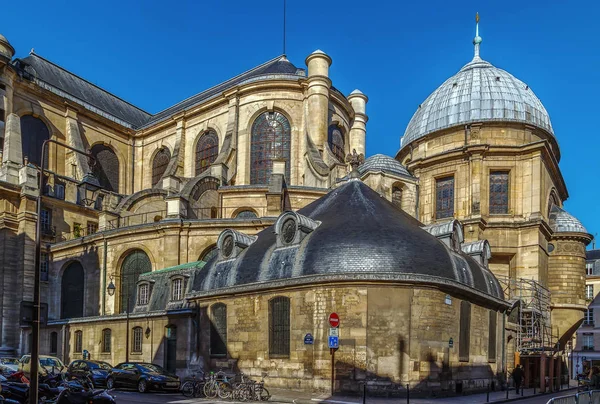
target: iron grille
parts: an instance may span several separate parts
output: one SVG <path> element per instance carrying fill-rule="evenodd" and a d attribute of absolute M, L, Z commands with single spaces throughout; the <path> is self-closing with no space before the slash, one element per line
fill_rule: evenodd
<path fill-rule="evenodd" d="M 488 352 L 488 362 L 496 362 L 497 342 L 497 313 L 491 309 L 489 312 L 489 321 Z"/>
<path fill-rule="evenodd" d="M 132 309 L 135 305 L 135 300 L 136 284 L 139 280 L 139 276 L 144 273 L 150 272 L 152 268 L 151 262 L 146 253 L 141 250 L 134 250 L 124 259 L 121 269 L 121 290 L 120 294 L 121 306 L 121 312 L 127 310 L 127 308 Z"/>
<path fill-rule="evenodd" d="M 91 152 L 95 159 L 95 163 L 93 166 L 93 172 L 102 187 L 108 191 L 119 192 L 119 161 L 114 151 L 107 146 L 99 144 L 92 147 Z"/>
<path fill-rule="evenodd" d="M 222 303 L 216 303 L 211 308 L 211 324 L 210 347 L 210 352 L 211 356 L 227 356 L 227 306 Z"/>
<path fill-rule="evenodd" d="M 267 112 L 260 115 L 253 124 L 251 134 L 251 173 L 250 184 L 268 184 L 271 175 L 274 160 L 284 159 L 286 162 L 285 176 L 289 181 L 290 175 L 290 168 L 291 132 L 289 121 L 280 112 Z"/>
<path fill-rule="evenodd" d="M 169 149 L 164 147 L 158 151 L 153 160 L 152 171 L 152 186 L 154 187 L 160 181 L 166 170 L 171 159 L 171 155 Z"/>
<path fill-rule="evenodd" d="M 328 142 L 330 149 L 339 162 L 345 162 L 345 147 L 344 136 L 341 128 L 336 125 L 330 125 L 328 133 Z"/>
<path fill-rule="evenodd" d="M 269 332 L 270 336 L 269 341 L 269 353 L 271 357 L 289 357 L 290 353 L 290 299 L 286 297 L 280 296 L 272 299 L 269 303 L 269 311 L 270 315 L 269 322 Z"/>
<path fill-rule="evenodd" d="M 66 268 L 62 276 L 61 285 L 61 318 L 75 318 L 83 316 L 84 294 L 84 271 L 80 262 L 74 261 Z"/>
<path fill-rule="evenodd" d="M 141 327 L 135 327 L 133 330 L 132 348 L 132 352 L 134 352 L 138 353 L 142 352 L 142 341 L 143 331 Z"/>
<path fill-rule="evenodd" d="M 452 176 L 436 180 L 436 219 L 440 219 L 444 218 L 453 217 L 454 213 L 454 177 Z"/>
<path fill-rule="evenodd" d="M 209 167 L 216 159 L 218 155 L 218 138 L 214 130 L 210 130 L 201 136 L 196 145 L 195 166 L 195 175 L 197 176 L 209 168 Z"/>
<path fill-rule="evenodd" d="M 74 350 L 75 353 L 81 353 L 82 351 L 82 332 L 81 330 L 77 330 L 74 334 L 75 343 Z"/>
<path fill-rule="evenodd" d="M 107 353 L 111 352 L 111 341 L 112 333 L 111 329 L 104 329 L 102 333 L 102 352 Z"/>
<path fill-rule="evenodd" d="M 459 360 L 467 362 L 469 361 L 470 353 L 470 334 L 471 312 L 471 303 L 466 301 L 462 301 L 460 309 L 460 323 L 459 346 Z"/>
<path fill-rule="evenodd" d="M 490 214 L 508 214 L 508 208 L 509 200 L 508 196 L 509 192 L 509 172 L 490 172 L 490 189 L 489 194 Z"/>

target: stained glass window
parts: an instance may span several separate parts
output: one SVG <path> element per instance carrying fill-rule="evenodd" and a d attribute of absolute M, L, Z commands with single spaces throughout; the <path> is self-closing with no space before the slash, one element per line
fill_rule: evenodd
<path fill-rule="evenodd" d="M 41 120 L 31 115 L 25 115 L 20 118 L 22 138 L 22 154 L 23 158 L 27 157 L 30 163 L 40 166 L 42 160 L 41 155 L 43 142 L 48 139 L 50 139 L 50 133 L 45 123 Z M 51 145 L 47 145 L 45 151 L 46 155 L 45 162 L 45 168 L 48 168 L 48 152 Z"/>
<path fill-rule="evenodd" d="M 280 296 L 272 299 L 269 303 L 269 353 L 271 357 L 289 357 L 290 351 L 290 299 L 286 297 Z"/>
<path fill-rule="evenodd" d="M 100 144 L 91 147 L 91 152 L 94 157 L 95 161 L 93 162 L 92 171 L 102 187 L 108 191 L 119 192 L 119 161 L 114 151 L 110 147 Z"/>
<path fill-rule="evenodd" d="M 255 121 L 252 127 L 251 134 L 251 157 L 250 168 L 251 172 L 250 181 L 251 184 L 268 184 L 272 171 L 273 165 L 273 161 L 283 159 L 286 163 L 285 175 L 288 181 L 290 176 L 291 127 L 285 116 L 278 112 L 267 112 L 260 115 Z"/>
<path fill-rule="evenodd" d="M 151 271 L 152 267 L 150 260 L 146 254 L 146 253 L 141 250 L 134 250 L 124 259 L 121 269 L 121 290 L 120 294 L 121 312 L 124 312 L 127 308 L 129 300 L 129 310 L 132 310 L 135 304 L 136 284 L 138 281 L 141 274 Z"/>
<path fill-rule="evenodd" d="M 452 175 L 451 177 L 447 177 L 436 180 L 436 219 L 440 219 L 444 218 L 453 217 L 454 213 L 454 178 Z"/>
<path fill-rule="evenodd" d="M 158 151 L 153 160 L 152 167 L 152 186 L 154 187 L 161 179 L 166 170 L 171 158 L 171 155 L 169 149 L 164 147 Z"/>
<path fill-rule="evenodd" d="M 216 303 L 211 308 L 211 325 L 210 348 L 210 352 L 211 356 L 227 356 L 227 306 L 222 303 Z"/>
<path fill-rule="evenodd" d="M 196 145 L 195 168 L 195 175 L 197 176 L 206 170 L 216 159 L 218 155 L 218 138 L 214 130 L 209 130 L 201 136 Z"/>
<path fill-rule="evenodd" d="M 61 318 L 72 318 L 83 317 L 84 297 L 84 271 L 82 265 L 77 261 L 70 263 L 63 273 L 61 283 Z"/>
<path fill-rule="evenodd" d="M 490 193 L 489 198 L 490 214 L 508 214 L 509 196 L 509 172 L 503 171 L 495 171 L 490 173 Z"/>
<path fill-rule="evenodd" d="M 328 142 L 330 149 L 339 162 L 345 162 L 345 154 L 344 147 L 345 143 L 344 140 L 344 136 L 341 128 L 336 125 L 330 125 L 328 133 Z"/>

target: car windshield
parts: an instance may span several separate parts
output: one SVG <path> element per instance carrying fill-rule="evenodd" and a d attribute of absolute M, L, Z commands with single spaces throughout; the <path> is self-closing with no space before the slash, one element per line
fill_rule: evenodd
<path fill-rule="evenodd" d="M 162 373 L 165 371 L 160 366 L 152 364 L 142 364 L 144 365 L 139 365 L 143 370 L 149 372 Z"/>
<path fill-rule="evenodd" d="M 13 364 L 17 365 L 19 364 L 19 360 L 15 358 L 2 358 L 1 360 L 0 358 L 0 363 L 5 364 L 11 365 Z"/>
<path fill-rule="evenodd" d="M 51 358 L 40 358 L 40 364 L 45 367 L 49 368 L 52 367 L 59 368 L 62 366 L 60 362 L 58 360 Z"/>
<path fill-rule="evenodd" d="M 104 362 L 88 362 L 88 365 L 90 369 L 94 369 L 111 370 L 112 368 L 108 363 Z"/>

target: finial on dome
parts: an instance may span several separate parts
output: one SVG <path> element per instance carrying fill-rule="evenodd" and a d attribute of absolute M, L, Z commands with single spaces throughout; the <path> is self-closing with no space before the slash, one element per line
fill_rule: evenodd
<path fill-rule="evenodd" d="M 482 41 L 482 39 L 479 35 L 479 28 L 478 26 L 480 17 L 479 16 L 478 11 L 476 14 L 476 35 L 473 41 L 474 47 L 474 59 L 472 60 L 481 60 L 479 55 L 480 51 L 480 45 Z"/>

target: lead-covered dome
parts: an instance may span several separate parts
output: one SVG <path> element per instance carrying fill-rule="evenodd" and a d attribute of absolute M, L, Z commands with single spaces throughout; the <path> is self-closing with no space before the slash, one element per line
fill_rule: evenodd
<path fill-rule="evenodd" d="M 529 124 L 544 130 L 553 135 L 553 131 L 549 115 L 540 101 L 528 85 L 505 71 L 480 58 L 479 53 L 479 46 L 481 39 L 477 33 L 474 43 L 475 47 L 475 57 L 456 74 L 448 79 L 430 95 L 418 108 L 408 125 L 401 142 L 401 148 L 416 140 L 434 132 L 455 126 L 478 122 L 517 122 Z"/>

